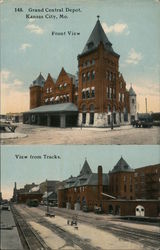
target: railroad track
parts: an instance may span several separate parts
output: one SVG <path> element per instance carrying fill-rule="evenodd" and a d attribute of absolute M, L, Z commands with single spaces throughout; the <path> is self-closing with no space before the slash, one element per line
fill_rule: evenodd
<path fill-rule="evenodd" d="M 160 250 L 160 233 L 146 231 L 146 230 L 131 228 L 132 227 L 123 226 L 109 222 L 109 221 L 104 222 L 104 220 L 98 220 L 95 218 L 91 218 L 86 216 L 86 214 L 84 215 L 80 215 L 79 213 L 78 217 L 78 221 L 92 225 L 99 229 L 101 229 L 108 232 L 113 234 L 122 239 L 123 239 L 135 242 L 139 242 L 145 246 L 143 247 L 150 247 L 150 249 L 156 249 Z M 63 211 L 58 211 L 57 209 L 53 211 L 58 215 L 62 216 L 65 218 L 72 218 L 73 214 L 69 213 L 65 214 L 64 213 Z"/>
<path fill-rule="evenodd" d="M 20 238 L 22 242 L 22 244 L 25 250 L 43 250 L 43 249 L 47 250 L 51 250 L 45 243 L 43 240 L 31 227 L 24 219 L 14 206 L 11 206 L 11 210 L 13 214 L 14 218 L 18 231 L 20 235 Z"/>
<path fill-rule="evenodd" d="M 68 247 L 70 247 L 73 249 L 76 244 L 80 249 L 91 250 L 98 250 L 97 246 L 96 248 L 89 244 L 88 241 L 88 240 L 81 239 L 80 237 L 67 231 L 55 224 L 51 223 L 45 219 L 43 217 L 32 211 L 30 211 L 30 209 L 26 207 L 25 206 L 25 211 L 27 214 L 27 218 L 29 214 L 30 218 L 40 224 L 46 227 L 50 230 L 56 234 L 61 238 L 63 238 L 63 241 L 64 239 L 66 243 L 65 245 L 67 250 L 71 249 Z"/>

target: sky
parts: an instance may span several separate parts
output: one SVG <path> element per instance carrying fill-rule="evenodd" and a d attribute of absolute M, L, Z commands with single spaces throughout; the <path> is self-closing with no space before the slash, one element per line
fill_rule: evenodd
<path fill-rule="evenodd" d="M 68 73 L 76 74 L 78 68 L 77 55 L 81 53 L 97 20 L 97 15 L 100 15 L 100 21 L 107 36 L 113 46 L 114 51 L 120 55 L 119 70 L 122 74 L 127 84 L 127 89 L 132 85 L 137 94 L 137 102 L 138 112 L 145 112 L 145 98 L 147 98 L 148 107 L 148 111 L 156 112 L 160 111 L 160 61 L 159 57 L 160 47 L 160 31 L 159 27 L 160 19 L 160 0 L 93 0 L 44 0 L 0 0 L 1 16 L 1 65 L 0 69 L 1 81 L 1 108 L 0 113 L 15 112 L 21 112 L 29 110 L 29 86 L 33 82 L 41 71 L 45 79 L 49 72 L 53 78 L 57 78 L 63 66 Z M 71 31 L 80 33 L 80 35 L 52 35 L 52 32 L 66 32 Z M 55 8 L 59 9 L 63 8 L 63 12 L 55 12 Z M 34 15 L 42 16 L 44 18 L 32 18 Z M 67 18 L 59 18 L 61 13 Z M 38 8 L 42 12 L 35 12 Z"/>
<path fill-rule="evenodd" d="M 96 173 L 99 165 L 103 166 L 103 172 L 108 174 L 116 164 L 122 155 L 124 159 L 133 169 L 146 166 L 160 163 L 159 145 L 144 145 L 140 146 L 134 145 L 131 146 L 127 145 L 122 146 L 114 145 L 109 145 L 105 146 L 99 145 L 79 145 L 75 146 L 69 145 L 57 145 L 41 146 L 5 146 L 1 147 L 1 189 L 3 198 L 11 199 L 13 192 L 14 182 L 17 182 L 17 188 L 22 188 L 25 184 L 34 183 L 39 184 L 47 179 L 50 180 L 64 180 L 70 177 L 79 175 L 81 169 L 86 158 L 92 171 Z M 53 156 L 55 155 L 60 157 L 60 159 L 44 159 L 43 155 Z M 27 159 L 17 159 L 15 155 L 27 156 Z M 32 158 L 37 156 L 42 158 L 40 159 Z"/>

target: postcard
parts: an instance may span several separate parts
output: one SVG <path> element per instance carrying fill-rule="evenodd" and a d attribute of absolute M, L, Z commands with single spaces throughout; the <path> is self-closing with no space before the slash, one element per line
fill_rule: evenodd
<path fill-rule="evenodd" d="M 95 249 L 158 249 L 160 210 L 160 125 L 159 54 L 160 50 L 159 43 L 159 14 L 160 0 L 80 0 L 29 0 L 0 0 L 1 22 L 1 63 L 0 67 L 1 85 L 0 133 L 1 153 L 1 184 L 0 199 L 1 221 L 1 249 L 38 249 L 82 249 L 86 250 Z"/>

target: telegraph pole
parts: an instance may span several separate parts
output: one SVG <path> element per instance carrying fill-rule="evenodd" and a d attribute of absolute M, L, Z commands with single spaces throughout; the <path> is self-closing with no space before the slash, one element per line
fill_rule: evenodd
<path fill-rule="evenodd" d="M 47 213 L 49 213 L 49 206 L 48 193 L 48 182 L 46 178 L 46 184 L 47 198 Z"/>
<path fill-rule="evenodd" d="M 145 98 L 145 102 L 146 112 L 146 114 L 148 110 L 147 109 L 147 98 Z"/>

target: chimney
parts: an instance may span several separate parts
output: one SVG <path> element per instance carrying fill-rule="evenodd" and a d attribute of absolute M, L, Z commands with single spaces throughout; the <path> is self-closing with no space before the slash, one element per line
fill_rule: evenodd
<path fill-rule="evenodd" d="M 102 166 L 98 166 L 98 196 L 100 201 L 101 199 L 101 194 L 103 191 L 103 187 L 102 172 Z"/>

